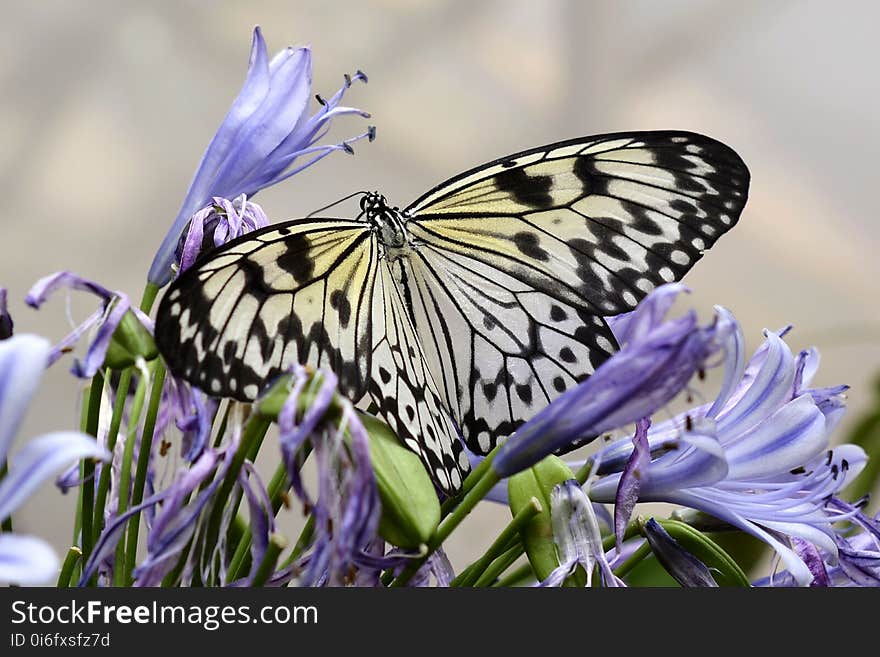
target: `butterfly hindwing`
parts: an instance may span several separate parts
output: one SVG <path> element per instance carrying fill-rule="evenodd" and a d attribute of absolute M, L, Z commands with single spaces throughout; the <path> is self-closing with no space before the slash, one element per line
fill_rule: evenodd
<path fill-rule="evenodd" d="M 602 318 L 569 291 L 521 261 L 517 266 L 500 257 L 491 268 L 479 259 L 450 249 L 437 237 L 430 244 L 426 242 L 413 257 L 395 261 L 408 296 L 407 306 L 423 346 L 424 355 L 469 448 L 476 453 L 488 453 L 501 437 L 507 436 L 558 396 L 590 375 L 617 347 L 614 337 Z"/>
<path fill-rule="evenodd" d="M 389 425 L 412 450 L 421 455 L 435 483 L 448 494 L 457 491 L 470 466 L 459 439 L 459 432 L 449 413 L 445 400 L 441 400 L 434 378 L 426 365 L 422 342 L 416 334 L 390 266 L 384 262 L 380 267 L 376 285 L 373 325 L 373 374 L 370 389 L 370 396 Z"/>
<path fill-rule="evenodd" d="M 339 376 L 341 389 L 355 400 L 365 396 L 371 369 L 371 319 L 377 252 L 375 239 L 363 223 L 347 220 L 298 220 L 256 231 L 221 246 L 180 275 L 164 297 L 157 316 L 156 340 L 172 372 L 212 395 L 252 401 L 270 380 L 297 363 L 329 367 Z"/>

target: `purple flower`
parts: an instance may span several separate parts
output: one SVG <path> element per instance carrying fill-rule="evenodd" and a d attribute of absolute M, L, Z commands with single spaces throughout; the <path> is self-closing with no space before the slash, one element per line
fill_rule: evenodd
<path fill-rule="evenodd" d="M 791 539 L 801 539 L 832 555 L 838 554 L 833 523 L 847 518 L 849 512 L 830 507 L 826 502 L 854 477 L 866 461 L 863 449 L 851 444 L 829 449 L 829 434 L 841 417 L 845 387 L 814 389 L 807 387 L 818 366 L 818 352 L 806 349 L 796 359 L 778 333 L 765 332 L 765 342 L 746 366 L 741 330 L 727 311 L 718 307 L 719 316 L 736 328 L 728 344 L 724 379 L 718 399 L 651 427 L 646 438 L 652 459 L 640 469 L 638 501 L 663 501 L 702 511 L 762 539 L 777 551 L 786 567 L 800 584 L 807 584 L 815 577 L 806 563 L 812 559 L 802 544 Z M 628 438 L 609 443 L 595 456 L 600 477 L 588 488 L 592 499 L 604 502 L 616 500 L 624 469 L 633 452 L 633 443 Z"/>
<path fill-rule="evenodd" d="M 0 520 L 6 519 L 46 480 L 72 462 L 85 458 L 108 459 L 110 455 L 97 444 L 94 438 L 79 432 L 61 431 L 41 435 L 31 440 L 7 462 L 8 471 L 0 481 Z M 27 406 L 35 391 L 50 354 L 50 345 L 45 339 L 24 333 L 0 342 L 0 465 L 6 462 L 8 453 Z M 41 539 L 2 532 L 0 536 L 0 581 L 29 585 L 45 583 L 57 573 L 58 561 L 53 549 Z"/>
<path fill-rule="evenodd" d="M 212 203 L 194 214 L 183 239 L 179 243 L 176 259 L 179 264 L 178 273 L 187 269 L 193 264 L 200 254 L 242 235 L 268 225 L 268 219 L 260 206 L 247 200 L 243 193 L 233 201 L 214 196 Z"/>
<path fill-rule="evenodd" d="M 0 340 L 5 340 L 12 336 L 14 327 L 12 318 L 7 309 L 7 289 L 0 287 Z"/>
<path fill-rule="evenodd" d="M 346 400 L 341 400 L 343 410 L 340 423 L 335 426 L 326 419 L 327 412 L 336 394 L 337 378 L 331 371 L 321 370 L 309 379 L 304 369 L 298 366 L 294 369 L 290 393 L 278 417 L 282 455 L 293 490 L 315 517 L 316 539 L 311 552 L 302 563 L 306 567 L 299 581 L 307 586 L 344 584 L 352 569 L 362 560 L 372 561 L 365 552 L 375 539 L 381 509 L 369 452 L 368 436 L 353 406 Z M 318 472 L 318 495 L 314 500 L 302 482 L 300 471 L 300 453 L 306 441 L 310 441 Z M 302 394 L 307 384 L 316 391 L 309 407 L 301 419 L 297 419 Z M 346 432 L 351 440 L 343 439 Z"/>
<path fill-rule="evenodd" d="M 707 566 L 685 549 L 652 517 L 644 526 L 645 536 L 654 554 L 667 572 L 680 584 L 684 587 L 718 587 Z"/>
<path fill-rule="evenodd" d="M 120 292 L 112 292 L 99 284 L 68 271 L 60 271 L 45 277 L 36 282 L 26 297 L 26 303 L 38 310 L 56 290 L 64 288 L 87 291 L 99 297 L 102 301 L 101 306 L 88 318 L 78 326 L 51 350 L 48 360 L 49 366 L 56 361 L 93 328 L 98 327 L 89 346 L 84 360 L 75 360 L 71 370 L 74 375 L 81 378 L 92 378 L 103 365 L 113 334 L 127 311 L 131 310 L 142 324 L 152 332 L 152 322 L 140 311 L 132 306 L 127 296 Z"/>
<path fill-rule="evenodd" d="M 702 370 L 728 337 L 731 329 L 723 316 L 707 326 L 698 326 L 695 313 L 691 312 L 680 318 L 662 322 L 665 311 L 683 287 L 675 284 L 661 287 L 647 296 L 632 313 L 618 320 L 615 326 L 626 338 L 620 350 L 603 363 L 586 381 L 562 395 L 518 430 L 499 450 L 493 462 L 493 468 L 503 478 L 533 465 L 549 454 L 586 441 L 604 432 L 621 427 L 650 415 L 681 392 L 695 373 Z"/>
<path fill-rule="evenodd" d="M 311 52 L 309 48 L 286 48 L 270 60 L 261 31 L 258 26 L 254 32 L 248 72 L 242 88 L 204 154 L 174 223 L 162 243 L 151 266 L 148 281 L 162 287 L 172 279 L 176 247 L 191 217 L 199 210 L 209 205 L 214 197 L 233 199 L 242 194 L 250 196 L 297 173 L 334 151 L 353 152 L 350 144 L 362 138 L 373 139 L 373 127 L 357 137 L 336 144 L 314 145 L 326 135 L 334 117 L 349 114 L 369 117 L 364 111 L 339 105 L 343 96 L 354 80 L 366 81 L 366 76 L 359 72 L 353 77 L 346 76 L 344 86 L 329 100 L 319 99 L 322 107 L 313 115 L 308 114 L 312 91 Z"/>
<path fill-rule="evenodd" d="M 577 481 L 570 480 L 555 486 L 551 492 L 551 521 L 560 565 L 539 585 L 543 587 L 559 587 L 580 565 L 586 573 L 587 586 L 591 585 L 594 567 L 598 565 L 603 585 L 610 587 L 624 586 L 623 582 L 615 576 L 605 555 L 599 522 L 594 512 L 592 503 Z"/>

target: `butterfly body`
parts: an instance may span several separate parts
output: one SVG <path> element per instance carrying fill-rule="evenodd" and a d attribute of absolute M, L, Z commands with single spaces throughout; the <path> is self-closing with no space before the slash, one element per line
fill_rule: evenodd
<path fill-rule="evenodd" d="M 376 192 L 363 195 L 358 219 L 310 218 L 276 224 L 237 239 L 206 255 L 179 276 L 159 306 L 156 340 L 172 372 L 212 395 L 252 400 L 267 382 L 297 362 L 331 368 L 339 375 L 341 390 L 356 402 L 372 402 L 404 442 L 420 454 L 439 487 L 455 493 L 469 467 L 459 437 L 476 453 L 485 453 L 565 391 L 588 377 L 618 346 L 603 317 L 631 310 L 654 286 L 680 279 L 713 243 L 737 221 L 746 199 L 749 173 L 737 155 L 723 144 L 691 132 L 651 132 L 604 135 L 567 141 L 508 156 L 466 172 L 438 186 L 401 211 Z"/>

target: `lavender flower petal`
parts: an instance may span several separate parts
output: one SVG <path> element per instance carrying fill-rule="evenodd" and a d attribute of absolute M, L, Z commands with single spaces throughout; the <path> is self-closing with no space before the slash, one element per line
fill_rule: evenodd
<path fill-rule="evenodd" d="M 338 106 L 342 94 L 335 96 L 311 118 L 308 114 L 311 91 L 311 51 L 307 48 L 286 48 L 270 61 L 260 28 L 255 28 L 248 70 L 244 85 L 205 152 L 178 213 L 151 265 L 148 280 L 159 287 L 167 284 L 172 277 L 177 245 L 191 217 L 214 197 L 234 198 L 242 194 L 252 196 L 262 189 L 280 181 L 336 150 L 352 150 L 347 143 L 319 146 L 313 144 L 322 137 L 334 116 L 350 113 L 369 116 L 364 112 Z M 350 141 L 371 136 L 373 131 L 369 130 Z M 316 154 L 300 165 L 296 160 L 312 154 Z"/>
<path fill-rule="evenodd" d="M 0 342 L 0 465 L 4 464 L 14 437 L 19 427 L 28 404 L 35 392 L 47 363 L 50 346 L 46 339 L 25 333 Z"/>
<path fill-rule="evenodd" d="M 706 565 L 680 545 L 655 519 L 651 518 L 645 525 L 645 536 L 654 554 L 669 574 L 680 584 L 684 587 L 714 587 L 718 586 Z"/>
<path fill-rule="evenodd" d="M 71 462 L 85 458 L 109 460 L 110 455 L 103 447 L 99 446 L 93 437 L 77 432 L 63 431 L 46 434 L 30 440 L 10 461 L 8 474 L 0 483 L 0 519 L 7 517 L 25 501 L 42 483 Z"/>
<path fill-rule="evenodd" d="M 650 450 L 647 438 L 648 429 L 650 425 L 650 418 L 645 418 L 636 422 L 636 429 L 633 438 L 633 450 L 620 477 L 615 496 L 614 527 L 618 548 L 623 544 L 623 536 L 632 513 L 639 496 L 640 480 L 646 473 L 650 460 Z"/>
<path fill-rule="evenodd" d="M 44 585 L 57 575 L 60 564 L 54 551 L 48 543 L 41 539 L 33 537 L 3 533 L 0 537 L 0 581 L 25 586 Z"/>

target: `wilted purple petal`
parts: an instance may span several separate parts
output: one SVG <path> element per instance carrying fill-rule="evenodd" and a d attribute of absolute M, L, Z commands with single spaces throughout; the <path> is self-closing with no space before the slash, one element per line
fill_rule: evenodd
<path fill-rule="evenodd" d="M 21 334 L 0 342 L 0 467 L 5 461 L 14 437 L 19 427 L 26 409 L 39 383 L 47 362 L 50 346 L 49 341 L 35 335 Z"/>
<path fill-rule="evenodd" d="M 60 565 L 57 557 L 51 546 L 45 541 L 38 538 L 7 533 L 1 533 L 0 538 L 0 582 L 27 586 L 44 585 L 57 576 Z"/>
<path fill-rule="evenodd" d="M 252 577 L 261 563 L 269 543 L 271 534 L 275 532 L 275 521 L 273 508 L 267 492 L 251 462 L 245 461 L 238 477 L 239 484 L 244 492 L 248 502 L 249 514 L 249 521 L 252 539 L 251 548 L 251 556 L 253 568 Z"/>
<path fill-rule="evenodd" d="M 88 458 L 109 460 L 110 454 L 90 436 L 78 432 L 64 431 L 45 434 L 29 440 L 21 450 L 10 460 L 8 473 L 0 483 L 0 519 L 8 517 L 45 481 L 73 461 Z"/>
<path fill-rule="evenodd" d="M 686 550 L 674 539 L 668 533 L 655 519 L 651 518 L 645 525 L 645 536 L 651 547 L 652 551 L 666 571 L 683 587 L 714 587 L 718 586 L 706 565 Z"/>
<path fill-rule="evenodd" d="M 75 360 L 71 370 L 74 375 L 81 378 L 92 378 L 103 364 L 114 332 L 127 311 L 132 309 L 128 296 L 120 292 L 112 292 L 95 282 L 68 271 L 61 271 L 43 278 L 36 282 L 26 297 L 26 303 L 38 310 L 55 291 L 63 288 L 87 291 L 102 299 L 102 307 L 77 327 L 54 348 L 49 359 L 50 364 L 54 363 L 61 355 L 95 325 L 99 326 L 97 333 L 88 348 L 85 359 L 81 362 Z M 139 319 L 144 317 L 143 313 L 135 313 Z"/>
<path fill-rule="evenodd" d="M 625 530 L 639 496 L 640 481 L 647 471 L 650 460 L 650 452 L 647 435 L 650 422 L 650 418 L 643 418 L 637 422 L 633 440 L 633 450 L 622 472 L 615 497 L 614 526 L 618 549 L 622 543 Z"/>
<path fill-rule="evenodd" d="M 813 579 L 810 585 L 812 587 L 825 587 L 830 586 L 829 577 L 821 556 L 814 544 L 797 537 L 792 537 L 792 544 L 795 551 L 813 575 Z"/>

